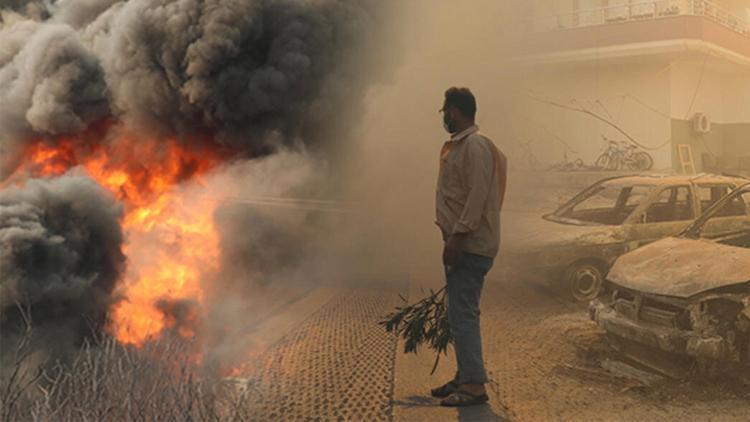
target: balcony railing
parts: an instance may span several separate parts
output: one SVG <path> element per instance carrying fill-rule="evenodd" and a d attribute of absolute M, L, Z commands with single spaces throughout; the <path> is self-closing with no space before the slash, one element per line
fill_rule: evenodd
<path fill-rule="evenodd" d="M 611 2 L 607 7 L 577 10 L 549 16 L 534 17 L 530 30 L 537 32 L 583 27 L 633 21 L 638 21 L 658 19 L 676 16 L 701 16 L 746 36 L 750 37 L 750 21 L 734 14 L 712 1 L 704 0 L 671 0 L 637 1 L 620 0 Z"/>

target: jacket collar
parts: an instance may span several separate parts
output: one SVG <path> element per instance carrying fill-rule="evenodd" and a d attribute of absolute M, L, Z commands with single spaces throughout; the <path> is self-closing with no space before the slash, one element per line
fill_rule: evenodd
<path fill-rule="evenodd" d="M 450 140 L 447 142 L 455 142 L 460 141 L 464 139 L 470 135 L 478 131 L 479 127 L 477 125 L 473 125 L 468 128 L 462 131 L 452 135 Z"/>

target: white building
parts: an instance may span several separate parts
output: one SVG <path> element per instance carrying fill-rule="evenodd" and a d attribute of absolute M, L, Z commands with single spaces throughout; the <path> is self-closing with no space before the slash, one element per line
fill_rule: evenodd
<path fill-rule="evenodd" d="M 670 0 L 652 1 L 630 0 L 537 0 L 528 2 L 523 23 L 525 33 L 515 62 L 523 68 L 521 86 L 533 97 L 591 111 L 621 128 L 649 150 L 655 161 L 655 168 L 682 170 L 678 145 L 689 146 L 696 170 L 750 171 L 750 0 Z M 556 145 L 546 142 L 531 142 L 535 154 L 548 161 L 560 160 L 566 144 L 587 163 L 592 163 L 603 148 L 602 135 L 618 140 L 626 140 L 615 128 L 586 114 L 556 107 L 530 98 L 521 109 L 519 137 L 542 141 L 547 137 L 557 137 L 560 146 L 542 149 L 540 145 Z"/>

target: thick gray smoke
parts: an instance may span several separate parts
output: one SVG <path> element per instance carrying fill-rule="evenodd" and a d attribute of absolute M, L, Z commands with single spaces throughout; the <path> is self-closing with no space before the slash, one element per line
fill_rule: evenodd
<path fill-rule="evenodd" d="M 13 187 L 0 191 L 0 333 L 2 349 L 13 347 L 13 338 L 18 335 L 23 326 L 17 305 L 31 306 L 35 342 L 54 344 L 56 351 L 72 346 L 97 329 L 104 321 L 105 314 L 113 301 L 113 290 L 124 265 L 124 257 L 121 251 L 123 237 L 118 220 L 122 212 L 122 207 L 90 178 L 70 174 L 51 180 L 29 180 L 24 187 Z"/>
<path fill-rule="evenodd" d="M 4 47 L 0 51 L 0 106 L 0 126 L 6 139 L 31 136 L 35 134 L 60 134 L 81 132 L 92 122 L 107 116 L 108 110 L 107 90 L 103 72 L 96 57 L 81 44 L 75 31 L 67 25 L 38 23 L 33 21 L 23 21 L 0 30 L 0 41 Z"/>
<path fill-rule="evenodd" d="M 12 1 L 1 4 L 0 47 L 0 151 L 5 158 L 5 174 L 17 163 L 19 150 L 27 141 L 84 131 L 94 123 L 105 120 L 119 122 L 138 133 L 172 137 L 187 142 L 218 142 L 245 156 L 260 156 L 274 151 L 281 144 L 318 144 L 331 137 L 330 121 L 345 120 L 351 107 L 363 94 L 365 85 L 360 71 L 378 58 L 371 46 L 383 4 L 373 0 L 142 0 L 120 1 L 62 0 L 28 3 Z"/>
<path fill-rule="evenodd" d="M 50 1 L 38 0 L 0 0 L 0 10 L 13 11 L 37 20 L 45 19 L 49 17 L 49 7 L 52 3 Z"/>
<path fill-rule="evenodd" d="M 116 155 L 118 139 L 171 139 L 197 151 L 218 148 L 235 158 L 282 157 L 280 165 L 258 164 L 264 175 L 224 173 L 237 187 L 229 193 L 237 197 L 255 194 L 303 196 L 288 190 L 291 185 L 307 191 L 313 181 L 310 157 L 327 156 L 344 141 L 362 107 L 366 89 L 372 81 L 371 67 L 382 61 L 383 43 L 379 43 L 389 2 L 374 0 L 42 0 L 28 2 L 0 0 L 0 181 L 8 177 L 22 161 L 25 148 L 36 143 L 77 142 L 76 154 L 85 154 L 95 142 L 112 151 L 111 162 L 147 169 L 150 159 L 135 153 Z M 75 181 L 86 186 L 79 193 L 100 199 L 58 195 L 71 208 L 92 211 L 87 204 L 99 204 L 100 214 L 57 221 L 53 201 L 39 202 L 30 192 L 56 192 L 74 181 L 67 178 L 47 183 L 33 182 L 24 190 L 3 191 L 3 198 L 18 210 L 12 222 L 38 219 L 39 243 L 63 257 L 37 269 L 37 247 L 22 248 L 18 241 L 3 244 L 3 264 L 13 269 L 11 279 L 3 272 L 3 297 L 4 329 L 13 315 L 12 302 L 26 294 L 43 321 L 47 313 L 80 322 L 74 315 L 94 314 L 94 319 L 107 308 L 122 260 L 120 230 L 111 204 L 92 192 L 92 182 Z M 320 218 L 301 212 L 267 212 L 244 206 L 225 205 L 216 212 L 222 252 L 222 286 L 250 278 L 261 284 L 286 276 L 306 260 L 303 245 Z M 162 300 L 154 305 L 178 328 L 195 324 L 196 304 L 186 300 Z M 75 288 L 76 295 L 61 288 L 37 291 L 34 287 L 59 285 Z M 137 256 L 147 251 L 131 250 L 127 265 L 137 267 Z M 215 184 L 195 195 L 221 195 Z M 300 159 L 283 159 L 289 150 L 304 151 Z M 64 291 L 62 302 L 55 302 L 47 292 Z M 108 214 L 112 225 L 89 227 L 90 221 L 104 222 Z M 191 168 L 182 169 L 181 181 L 190 180 Z M 79 308 L 78 298 L 85 298 L 90 308 Z M 15 250 L 34 250 L 20 256 Z M 113 235 L 88 236 L 102 231 Z M 244 168 L 239 159 L 235 168 Z"/>

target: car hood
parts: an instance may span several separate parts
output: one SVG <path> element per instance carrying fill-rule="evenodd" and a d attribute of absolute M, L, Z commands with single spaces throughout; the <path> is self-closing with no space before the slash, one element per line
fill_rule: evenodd
<path fill-rule="evenodd" d="M 650 294 L 687 298 L 713 289 L 750 282 L 750 249 L 724 245 L 707 240 L 698 240 L 672 237 L 663 239 L 621 256 L 610 270 L 607 278 L 614 283 L 626 288 Z"/>
<path fill-rule="evenodd" d="M 503 220 L 502 247 L 519 252 L 534 252 L 551 246 L 573 244 L 577 245 L 596 244 L 610 244 L 624 240 L 623 229 L 618 226 L 587 226 L 568 224 L 545 220 L 541 217 L 532 220 L 526 219 L 519 221 Z"/>

